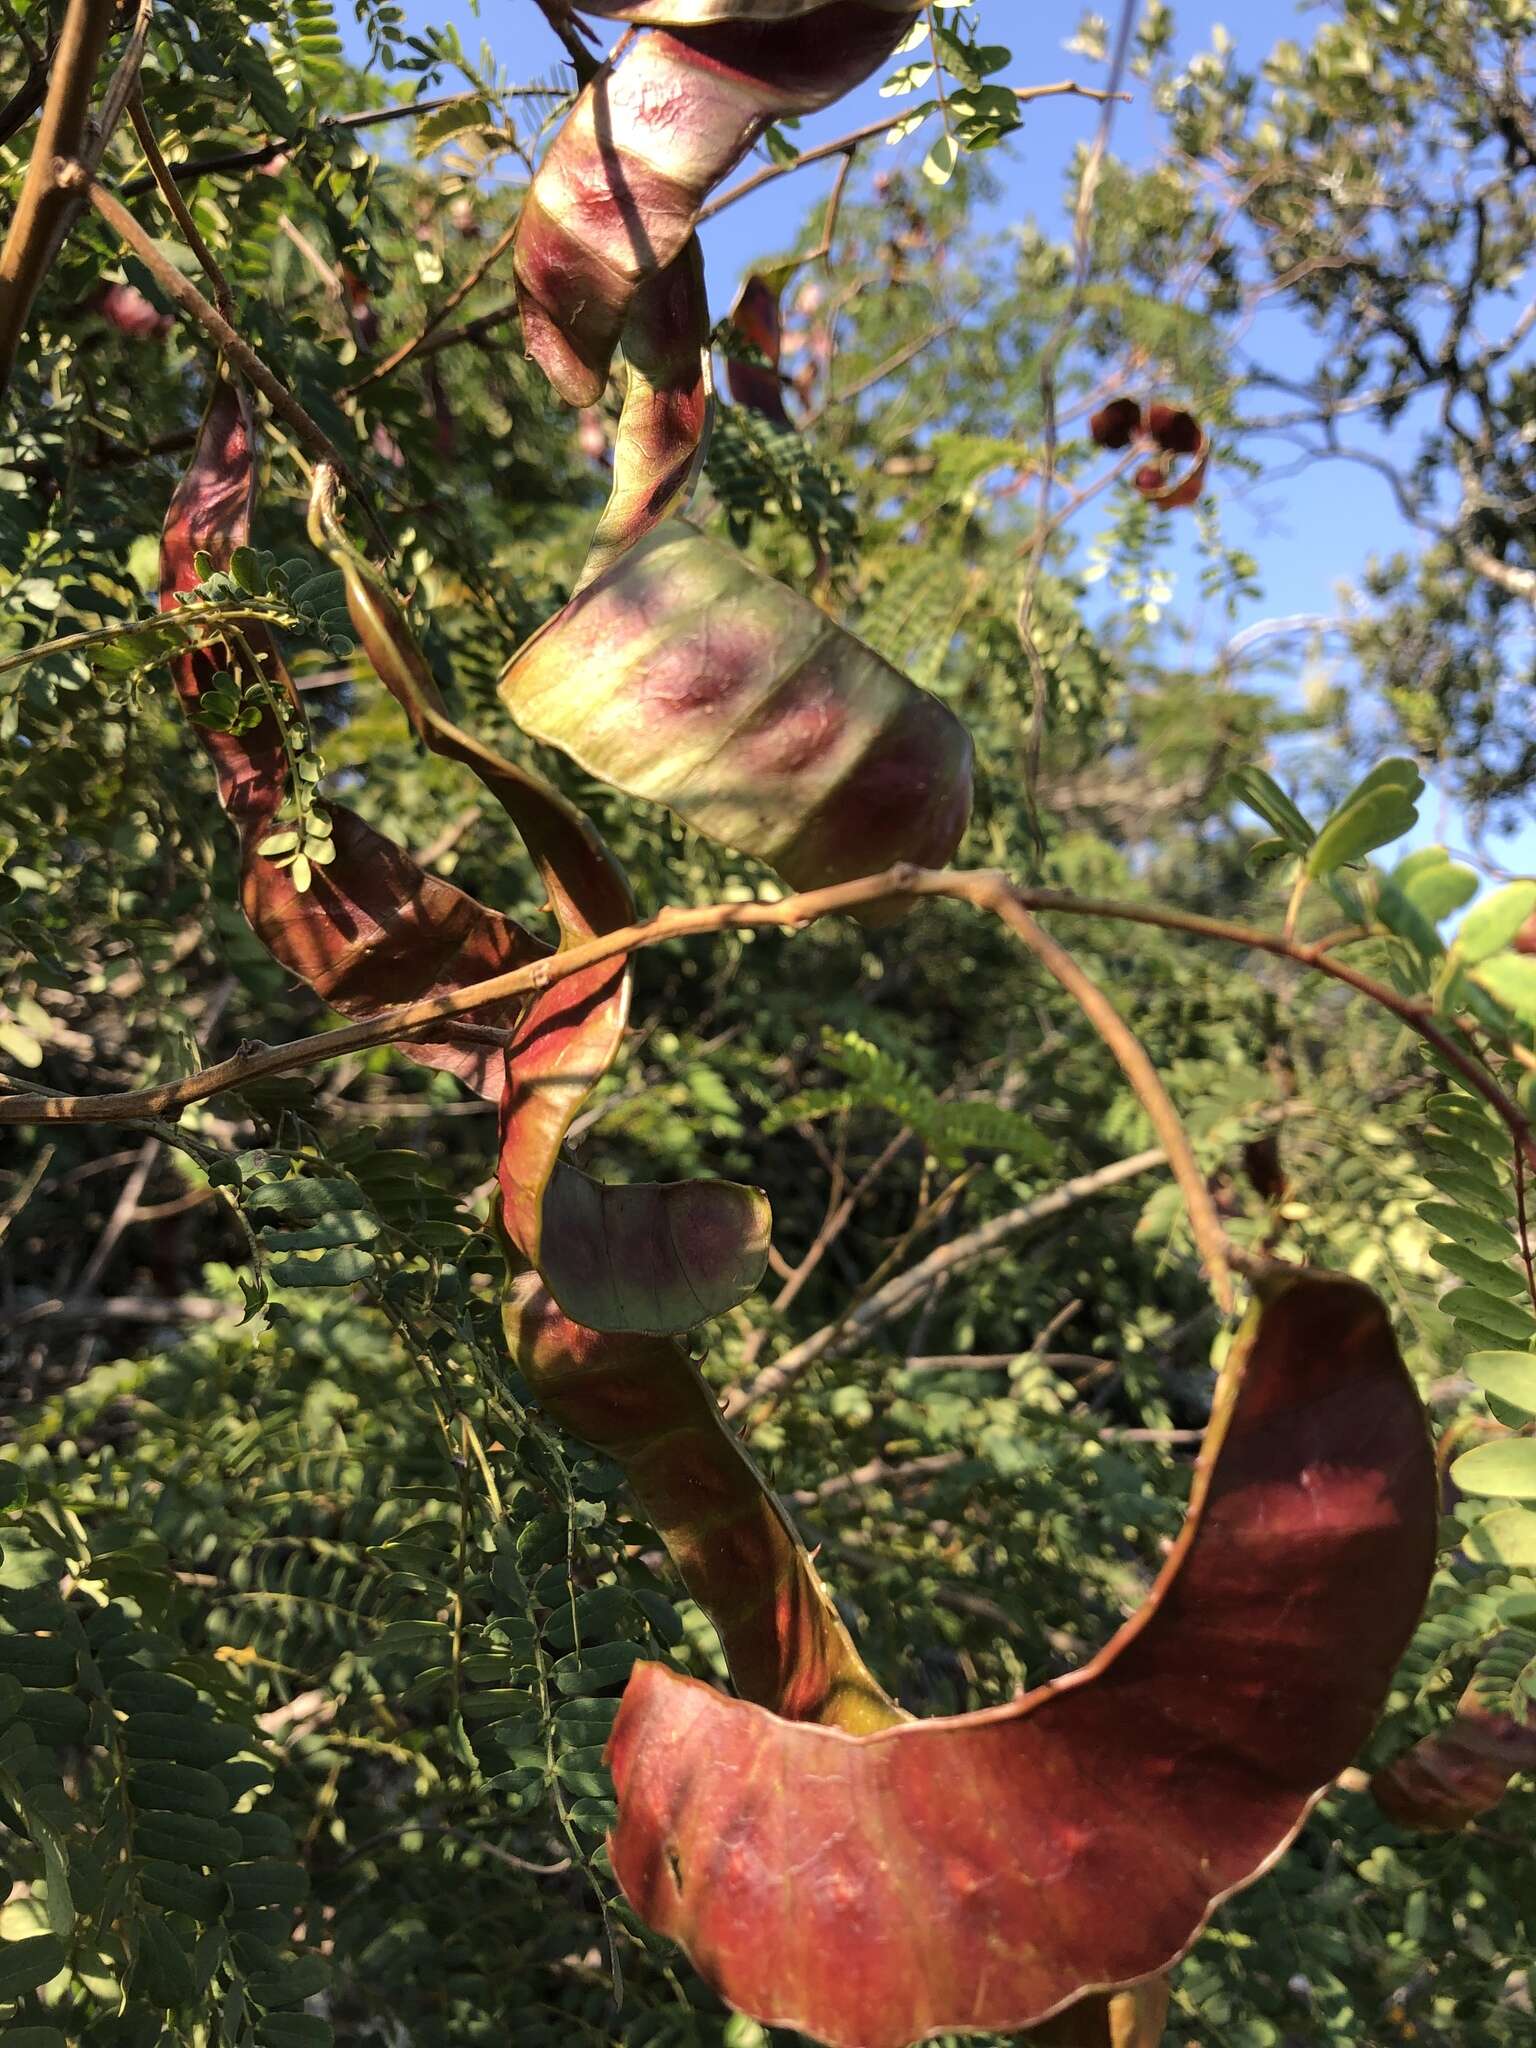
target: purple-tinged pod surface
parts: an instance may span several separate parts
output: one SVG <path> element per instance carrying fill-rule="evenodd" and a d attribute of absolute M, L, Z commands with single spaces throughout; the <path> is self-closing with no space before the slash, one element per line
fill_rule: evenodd
<path fill-rule="evenodd" d="M 514 267 L 526 346 L 566 403 L 591 406 L 602 396 L 612 357 L 639 289 L 683 253 L 711 188 L 742 160 L 772 122 L 824 108 L 859 84 L 891 54 L 919 9 L 887 0 L 834 0 L 810 10 L 717 1 L 676 15 L 653 4 L 641 17 L 654 27 L 585 87 L 537 169 L 516 235 Z"/>
<path fill-rule="evenodd" d="M 1187 1949 L 1218 1902 L 1272 1866 L 1320 1794 L 1367 1737 L 1422 1608 L 1436 1551 L 1436 1482 L 1423 1411 L 1380 1302 L 1357 1282 L 1297 1269 L 1269 1280 L 1225 1367 L 1183 1531 L 1145 1604 L 1089 1664 L 999 1707 L 860 1734 L 775 1715 L 659 1663 L 636 1665 L 608 1748 L 619 1807 L 610 1858 L 626 1897 L 651 1928 L 679 1942 L 703 1976 L 737 2009 L 839 2048 L 898 2048 L 941 2032 L 1037 2027 L 1083 1997 L 1152 1980 Z"/>
<path fill-rule="evenodd" d="M 501 695 L 515 721 L 534 738 L 558 747 L 589 772 L 632 795 L 664 804 L 706 836 L 764 860 L 797 890 L 871 874 L 897 861 L 940 866 L 953 854 L 965 830 L 971 799 L 972 749 L 967 730 L 948 709 L 802 597 L 766 574 L 731 547 L 676 521 L 645 537 L 521 650 L 502 677 Z"/>
<path fill-rule="evenodd" d="M 799 18 L 827 7 L 827 0 L 583 0 L 583 11 L 607 19 L 620 20 L 637 25 L 678 28 L 711 26 L 739 22 L 775 22 Z M 864 0 L 871 12 L 910 16 L 914 11 L 910 0 Z"/>

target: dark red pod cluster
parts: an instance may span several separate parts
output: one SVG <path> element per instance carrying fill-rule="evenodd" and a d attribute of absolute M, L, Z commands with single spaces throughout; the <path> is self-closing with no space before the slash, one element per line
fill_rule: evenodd
<path fill-rule="evenodd" d="M 1486 1706 L 1475 1683 L 1468 1687 L 1450 1720 L 1372 1777 L 1371 1792 L 1383 1812 L 1400 1826 L 1427 1832 L 1455 1832 L 1500 1804 L 1515 1774 L 1536 1771 L 1536 1719 L 1519 1719 Z"/>
<path fill-rule="evenodd" d="M 1119 452 L 1139 443 L 1147 449 L 1149 458 L 1136 469 L 1132 479 L 1134 488 L 1147 500 L 1172 508 L 1189 507 L 1199 499 L 1204 485 L 1209 457 L 1209 442 L 1199 421 L 1190 411 L 1158 402 L 1144 409 L 1134 398 L 1119 398 L 1111 401 L 1090 416 L 1090 436 L 1098 447 Z M 1174 474 L 1174 459 L 1191 458 L 1190 466 L 1180 474 Z"/>
<path fill-rule="evenodd" d="M 137 287 L 122 281 L 102 285 L 91 303 L 92 309 L 121 333 L 134 340 L 159 340 L 168 333 L 172 324 L 171 315 L 158 309 Z"/>

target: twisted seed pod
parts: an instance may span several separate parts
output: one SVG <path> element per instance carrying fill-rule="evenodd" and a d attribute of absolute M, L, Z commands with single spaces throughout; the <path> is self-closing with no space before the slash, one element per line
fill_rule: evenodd
<path fill-rule="evenodd" d="M 1146 1606 L 1083 1673 L 991 1712 L 912 1724 L 871 1678 L 782 1510 L 728 1431 L 685 1353 L 663 1335 L 731 1305 L 761 1274 L 767 1214 L 746 1188 L 601 1189 L 557 1157 L 572 1116 L 616 1051 L 628 1009 L 628 974 L 607 964 L 496 1020 L 504 1069 L 499 1225 L 524 1273 L 509 1290 L 506 1331 L 534 1393 L 561 1423 L 617 1460 L 724 1642 L 739 1701 L 653 1665 L 635 1670 L 610 1752 L 621 1802 L 614 1868 L 643 1916 L 681 1941 L 732 2002 L 854 2048 L 891 2048 L 934 2030 L 1042 2024 L 1058 2048 L 1153 2048 L 1168 2004 L 1163 1971 L 1221 1898 L 1271 1862 L 1372 1719 L 1426 1586 L 1435 1524 L 1421 1416 L 1376 1301 L 1353 1284 L 1301 1273 L 1273 1286 L 1229 1364 L 1183 1537 Z M 969 809 L 970 743 L 953 717 L 802 600 L 668 516 L 685 504 L 708 431 L 707 317 L 694 227 L 703 196 L 774 117 L 823 105 L 873 68 L 920 12 L 905 0 L 609 0 L 592 11 L 660 28 L 587 88 L 538 172 L 516 242 L 528 346 L 572 403 L 595 401 L 620 338 L 629 364 L 614 483 L 577 599 L 512 661 L 502 691 L 528 729 L 805 885 L 952 851 Z M 269 945 L 341 1008 L 370 1000 L 381 964 L 458 986 L 489 947 L 536 959 L 542 944 L 419 870 L 394 844 L 338 812 L 335 904 L 275 883 L 255 850 L 282 794 L 282 728 L 275 716 L 245 736 L 208 735 Z M 587 822 L 543 783 L 454 727 L 387 584 L 348 547 L 322 489 L 315 535 L 342 568 L 358 637 L 424 743 L 477 773 L 519 828 L 549 892 L 564 945 L 630 921 L 629 891 Z M 249 525 L 249 422 L 177 508 L 176 541 L 228 551 Z M 386 892 L 354 955 L 342 930 L 382 875 Z M 462 1070 L 467 1054 L 447 1029 L 415 1055 Z M 192 656 L 178 684 L 192 708 L 202 684 Z M 477 1086 L 490 1082 L 484 1045 L 469 1049 Z M 457 917 L 465 951 L 441 953 Z"/>
<path fill-rule="evenodd" d="M 825 10 L 828 0 L 583 0 L 583 11 L 611 20 L 621 20 L 631 24 L 679 28 L 712 26 L 741 21 L 784 22 Z M 916 11 L 909 0 L 866 0 L 870 7 L 910 18 Z"/>
<path fill-rule="evenodd" d="M 453 1072 L 501 1104 L 501 1226 L 570 1312 L 598 1328 L 675 1330 L 729 1310 L 757 1285 L 765 1265 L 770 1214 L 760 1191 L 732 1183 L 703 1181 L 607 1188 L 559 1158 L 567 1127 L 618 1053 L 629 1009 L 630 969 L 618 959 L 571 978 L 530 1000 L 518 999 L 404 1045 L 411 1058 Z M 253 728 L 236 734 L 198 728 L 218 772 L 221 799 L 240 830 L 243 904 L 254 930 L 281 963 L 345 1015 L 367 1017 L 392 1004 L 452 990 L 548 956 L 550 948 L 514 923 L 426 872 L 401 847 L 342 807 L 332 807 L 334 857 L 304 889 L 260 849 L 287 789 L 287 755 L 277 714 L 269 705 Z M 554 908 L 563 947 L 632 921 L 635 906 L 626 881 L 588 820 L 544 781 L 486 748 L 447 719 L 435 682 L 388 585 L 348 544 L 335 513 L 333 475 L 321 467 L 312 510 L 315 538 L 342 571 L 353 629 L 424 743 L 471 768 L 504 806 L 526 843 Z M 216 388 L 188 470 L 171 501 L 162 542 L 162 605 L 195 584 L 199 550 L 223 568 L 248 537 L 256 465 L 248 401 L 231 383 Z M 221 655 L 202 649 L 178 658 L 175 683 L 193 718 Z M 269 641 L 247 635 L 248 649 L 301 725 L 299 703 Z M 224 649 L 222 659 L 242 668 L 245 657 Z"/>
<path fill-rule="evenodd" d="M 705 198 L 774 121 L 823 108 L 861 82 L 895 48 L 921 10 L 906 0 L 838 0 L 812 7 L 767 0 L 651 0 L 641 7 L 605 7 L 601 13 L 654 25 L 613 67 L 605 65 L 582 92 L 533 177 L 514 247 L 514 269 L 526 345 L 562 398 L 572 405 L 593 405 L 602 396 L 612 357 L 640 288 L 675 262 L 690 242 Z"/>
<path fill-rule="evenodd" d="M 1400 1826 L 1432 1833 L 1459 1830 L 1500 1803 L 1516 1773 L 1536 1771 L 1536 1718 L 1518 1719 L 1483 1705 L 1476 1682 L 1467 1688 L 1449 1721 L 1372 1777 L 1370 1791 L 1383 1812 Z"/>
<path fill-rule="evenodd" d="M 798 888 L 848 878 L 900 860 L 942 864 L 959 844 L 970 811 L 971 745 L 953 715 L 799 598 L 714 542 L 665 522 L 684 508 L 703 456 L 711 403 L 706 299 L 694 225 L 706 194 L 775 119 L 826 105 L 860 81 L 896 46 L 922 10 L 910 1 L 653 0 L 603 12 L 654 27 L 586 86 L 534 175 L 514 242 L 514 265 L 526 345 L 564 399 L 589 406 L 603 394 L 615 346 L 623 342 L 628 376 L 614 452 L 615 481 L 572 603 L 508 665 L 502 697 L 523 727 L 626 791 L 662 800 L 706 834 L 764 859 Z M 746 309 L 760 324 L 770 316 L 757 294 Z"/>
<path fill-rule="evenodd" d="M 638 1336 L 600 1337 L 569 1322 L 531 1275 L 512 1287 L 503 1312 L 510 1347 L 538 1402 L 558 1423 L 619 1464 L 688 1588 L 717 1627 L 738 1692 L 791 1719 L 816 1721 L 859 1733 L 904 1720 L 866 1668 L 786 1513 L 720 1415 L 718 1403 L 681 1347 L 670 1339 Z"/>
<path fill-rule="evenodd" d="M 764 360 L 760 365 L 731 356 L 727 364 L 727 380 L 732 399 L 786 429 L 792 425 L 785 403 L 780 372 L 783 342 L 783 327 L 780 293 L 764 275 L 754 272 L 746 277 L 729 314 L 730 325 L 740 339 L 755 349 Z"/>
<path fill-rule="evenodd" d="M 1184 1530 L 1148 1601 L 1089 1666 L 1004 1707 L 862 1735 L 778 1717 L 655 1663 L 635 1667 L 609 1747 L 620 1812 L 609 1850 L 621 1887 L 644 1920 L 679 1941 L 728 2002 L 768 2024 L 795 2027 L 836 2048 L 895 2048 L 937 2032 L 1033 2027 L 1092 1991 L 1135 1983 L 1169 1967 L 1198 1934 L 1216 1903 L 1269 1868 L 1370 1729 L 1423 1603 L 1436 1549 L 1435 1478 L 1422 1410 L 1378 1300 L 1357 1283 L 1298 1270 L 1271 1283 L 1228 1360 Z"/>
<path fill-rule="evenodd" d="M 520 926 L 421 869 L 405 851 L 344 806 L 330 805 L 335 859 L 315 869 L 310 889 L 300 892 L 290 872 L 259 853 L 288 787 L 287 753 L 277 713 L 267 701 L 254 728 L 231 734 L 197 722 L 197 712 L 214 674 L 223 669 L 244 673 L 242 653 L 225 647 L 191 650 L 175 659 L 172 673 L 180 700 L 215 768 L 221 802 L 236 828 L 241 850 L 241 904 L 253 929 L 279 962 L 344 1016 L 364 1019 L 393 1004 L 438 994 L 534 961 L 550 950 Z M 249 401 L 244 389 L 225 379 L 214 387 L 190 463 L 172 498 L 163 530 L 160 569 L 162 610 L 199 582 L 194 558 L 205 551 L 216 568 L 226 568 L 236 548 L 248 542 L 256 476 L 255 445 Z M 503 1038 L 521 1005 L 491 1008 L 469 1023 L 452 1022 L 403 1048 L 418 1063 L 451 1072 L 480 1094 L 496 1100 L 503 1089 Z M 243 638 L 299 732 L 304 728 L 299 700 L 269 638 L 255 626 Z"/>
<path fill-rule="evenodd" d="M 584 589 L 665 518 L 685 508 L 705 458 L 713 403 L 708 316 L 701 254 L 696 239 L 691 239 L 679 257 L 639 291 L 625 329 L 626 389 L 614 446 L 614 477 L 609 499 L 599 521 L 576 589 Z"/>
<path fill-rule="evenodd" d="M 630 794 L 663 803 L 708 836 L 766 861 L 795 888 L 808 888 L 872 872 L 900 859 L 941 866 L 961 840 L 970 808 L 972 750 L 968 733 L 950 711 L 812 605 L 728 546 L 678 521 L 647 534 L 513 657 L 500 683 L 501 698 L 522 728 Z"/>
<path fill-rule="evenodd" d="M 770 1215 L 762 1192 L 739 1184 L 707 1180 L 609 1187 L 560 1158 L 567 1130 L 618 1052 L 628 1016 L 632 976 L 626 959 L 598 964 L 532 998 L 514 1026 L 505 1061 L 498 1174 L 501 1227 L 568 1313 L 597 1330 L 667 1332 L 730 1310 L 759 1284 L 766 1262 Z M 348 543 L 335 507 L 335 473 L 320 467 L 311 500 L 311 535 L 342 573 L 351 620 L 365 653 L 426 747 L 469 768 L 502 804 L 534 861 L 558 925 L 562 949 L 633 922 L 636 907 L 627 881 L 588 819 L 543 779 L 494 752 L 448 719 L 435 679 L 387 580 Z"/>

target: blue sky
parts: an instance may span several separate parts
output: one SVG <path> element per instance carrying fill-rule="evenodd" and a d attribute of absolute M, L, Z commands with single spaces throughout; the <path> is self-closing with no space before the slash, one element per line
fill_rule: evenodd
<path fill-rule="evenodd" d="M 1176 579 L 1173 607 L 1196 621 L 1207 645 L 1276 615 L 1337 613 L 1340 585 L 1358 575 L 1371 555 L 1388 553 L 1410 537 L 1383 481 L 1355 465 L 1330 462 L 1257 486 L 1229 477 L 1221 499 L 1228 539 L 1259 557 L 1263 597 L 1243 607 L 1233 625 L 1224 616 L 1200 619 L 1193 549 L 1177 549 L 1169 565 Z M 1096 127 L 1097 109 L 1087 101 L 1064 98 L 1030 106 L 1021 136 L 989 160 L 1003 191 L 986 224 L 1000 230 L 1033 215 L 1051 232 L 1064 232 L 1060 195 L 1070 152 Z M 743 271 L 761 254 L 787 244 L 811 205 L 830 188 L 835 166 L 828 163 L 777 181 L 707 224 L 704 238 L 714 311 L 725 311 Z M 1101 83 L 1102 70 L 1065 47 L 1083 12 L 1080 0 L 982 0 L 983 29 L 1016 50 L 1010 82 L 1024 84 L 1072 78 Z M 485 39 L 516 76 L 535 76 L 558 67 L 563 53 L 532 0 L 403 0 L 410 25 L 452 20 L 470 50 Z M 1235 39 L 1240 60 L 1252 62 L 1284 35 L 1307 41 L 1328 9 L 1285 0 L 1185 0 L 1176 7 L 1180 56 L 1208 46 L 1218 23 Z M 1164 136 L 1143 82 L 1130 78 L 1133 100 L 1116 111 L 1112 147 L 1131 162 L 1152 162 Z M 796 138 L 804 144 L 837 134 L 894 109 L 871 84 L 803 125 Z M 1536 870 L 1536 825 L 1486 841 L 1488 853 L 1508 866 Z M 1312 361 L 1315 345 L 1293 315 L 1270 314 L 1265 351 L 1272 357 L 1293 341 L 1299 362 Z M 1466 837 L 1455 808 L 1429 792 L 1422 806 L 1421 840 Z M 887 160 L 920 157 L 928 140 L 915 138 Z M 863 160 L 878 165 L 883 153 L 878 144 Z M 1113 19 L 1118 10 L 1100 0 L 1097 10 Z M 1091 521 L 1078 535 L 1084 546 L 1092 535 Z M 1283 450 L 1275 467 L 1290 469 Z M 366 55 L 359 37 L 353 55 Z"/>

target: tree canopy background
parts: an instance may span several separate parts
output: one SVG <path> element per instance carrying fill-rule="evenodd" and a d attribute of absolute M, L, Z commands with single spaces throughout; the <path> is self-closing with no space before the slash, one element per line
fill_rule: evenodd
<path fill-rule="evenodd" d="M 982 782 L 964 858 L 1056 888 L 1278 929 L 1296 853 L 1241 800 L 1265 763 L 1316 827 L 1388 751 L 1431 770 L 1468 825 L 1455 861 L 1364 846 L 1340 884 L 1298 894 L 1302 938 L 1349 929 L 1352 961 L 1428 1001 L 1464 1000 L 1441 942 L 1511 877 L 1477 852 L 1481 827 L 1529 815 L 1536 517 L 1528 227 L 1536 179 L 1535 12 L 1524 0 L 1345 1 L 1260 61 L 1225 44 L 1182 61 L 1168 9 L 1148 7 L 1111 82 L 1117 24 L 1083 23 L 1069 61 L 1081 85 L 1130 91 L 1162 136 L 1150 166 L 1121 159 L 1094 103 L 1037 219 L 999 223 L 990 198 L 1024 88 L 1062 72 L 1008 7 L 938 9 L 943 67 L 875 110 L 923 117 L 900 149 L 866 148 L 760 268 L 789 257 L 788 427 L 722 405 L 698 511 L 959 710 L 975 734 Z M 3 2025 L 83 2042 L 758 2043 L 618 1900 L 602 1841 L 613 1809 L 600 1753 L 624 1674 L 640 1653 L 717 1674 L 719 1650 L 608 1466 L 550 1431 L 502 1352 L 484 1211 L 488 1108 L 384 1049 L 217 1096 L 172 1121 L 7 1127 L 1 1164 L 0 1825 L 15 1889 L 0 1914 Z M 1074 1665 L 1137 1601 L 1178 1521 L 1223 1342 L 1173 1188 L 1119 1165 L 1154 1146 L 1143 1112 L 1073 1007 L 991 927 L 935 904 L 888 931 L 735 932 L 643 953 L 631 1045 L 575 1134 L 577 1158 L 613 1181 L 723 1172 L 770 1191 L 778 1254 L 765 1296 L 710 1331 L 707 1371 L 724 1391 L 787 1351 L 801 1368 L 751 1419 L 751 1445 L 802 1518 L 873 1662 L 916 1712 L 960 1712 Z M 492 694 L 505 655 L 564 600 L 607 487 L 615 399 L 576 418 L 525 360 L 496 248 L 571 82 L 529 5 L 487 11 L 485 50 L 355 0 L 367 64 L 350 63 L 331 0 L 166 0 L 151 16 L 142 103 L 165 157 L 213 161 L 184 187 L 251 341 L 363 474 L 462 720 L 532 757 Z M 6 1088 L 134 1089 L 326 1022 L 245 928 L 228 830 L 152 645 L 158 530 L 206 391 L 212 351 L 147 267 L 87 213 L 46 277 L 0 418 L 0 943 Z M 1448 1081 L 1393 1019 L 1288 961 L 1135 923 L 1090 921 L 1071 937 L 1167 1076 L 1234 1237 L 1370 1279 L 1440 1420 L 1490 1427 L 1465 1358 L 1536 1349 L 1529 1301 L 1465 1270 L 1517 1171 L 1468 1098 L 1426 1135 Z M 1170 2039 L 1227 2048 L 1320 2042 L 1514 2043 L 1531 2038 L 1532 1791 L 1446 1839 L 1396 1829 L 1348 1779 L 1271 1876 L 1226 1907 L 1177 1975 Z M 319 586 L 283 622 L 333 790 L 487 903 L 533 919 L 541 894 L 496 808 L 411 744 Z M 1397 499 L 1404 537 L 1335 613 L 1243 635 L 1216 627 L 1264 591 L 1263 553 L 1225 536 L 1228 498 L 1291 462 L 1371 464 Z M 1452 1512 L 1443 1571 L 1366 1768 L 1435 1726 L 1475 1669 L 1518 1711 L 1536 1692 L 1536 1547 L 1463 1544 L 1486 1500 Z M 758 896 L 763 872 L 543 753 L 538 762 L 593 814 L 647 906 Z M 1159 507 L 1087 433 L 1088 415 L 1125 393 L 1188 408 L 1214 444 L 1200 504 Z M 0 191 L 18 190 L 59 5 L 0 0 Z M 254 542 L 315 579 L 299 451 L 273 419 Z M 1515 1088 L 1536 1005 L 1512 924 L 1477 987 Z M 103 170 L 178 270 L 196 271 L 124 123 Z M 283 1245 L 295 1184 L 327 1189 L 319 1256 Z M 784 131 L 760 162 L 786 165 L 808 138 Z M 521 17 L 555 54 L 528 74 Z"/>

